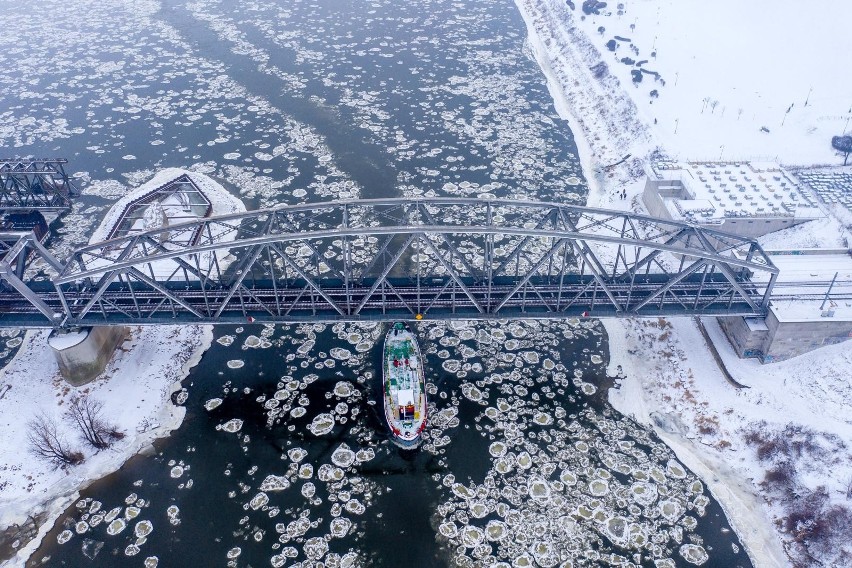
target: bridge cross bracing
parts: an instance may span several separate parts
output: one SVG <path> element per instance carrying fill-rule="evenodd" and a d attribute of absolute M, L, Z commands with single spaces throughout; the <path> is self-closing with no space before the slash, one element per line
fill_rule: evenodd
<path fill-rule="evenodd" d="M 209 218 L 122 237 L 80 248 L 61 264 L 37 247 L 30 256 L 42 258 L 47 277 L 26 283 L 7 278 L 15 271 L 0 271 L 7 285 L 0 297 L 0 325 L 58 326 L 140 324 L 277 322 L 409 319 L 419 315 L 428 319 L 537 318 L 765 314 L 778 270 L 756 242 L 699 227 L 622 212 L 550 203 L 456 198 L 403 198 L 302 204 Z M 7 255 L 3 263 L 12 265 L 17 257 Z"/>
<path fill-rule="evenodd" d="M 61 212 L 71 209 L 71 199 L 80 193 L 63 168 L 68 160 L 62 158 L 48 159 L 15 159 L 0 159 L 0 212 L 30 211 L 35 210 L 43 212 Z"/>

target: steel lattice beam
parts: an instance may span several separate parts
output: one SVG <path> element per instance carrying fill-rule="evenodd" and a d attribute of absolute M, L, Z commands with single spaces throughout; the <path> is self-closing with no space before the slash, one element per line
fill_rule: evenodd
<path fill-rule="evenodd" d="M 75 251 L 52 280 L 52 289 L 40 289 L 34 296 L 44 305 L 36 311 L 61 315 L 63 325 L 143 323 L 270 321 L 386 319 L 413 317 L 416 313 L 432 318 L 566 317 L 587 313 L 598 317 L 765 313 L 777 269 L 754 241 L 666 220 L 607 210 L 547 203 L 451 198 L 361 200 L 288 206 L 205 219 L 86 246 Z M 26 314 L 26 302 L 12 302 L 0 294 L 0 326 L 4 312 Z M 755 272 L 767 272 L 769 285 L 754 285 L 750 277 Z"/>
<path fill-rule="evenodd" d="M 65 211 L 71 209 L 71 198 L 79 195 L 79 191 L 65 172 L 64 167 L 68 160 L 58 159 L 0 159 L 0 212 L 31 211 L 54 212 Z"/>

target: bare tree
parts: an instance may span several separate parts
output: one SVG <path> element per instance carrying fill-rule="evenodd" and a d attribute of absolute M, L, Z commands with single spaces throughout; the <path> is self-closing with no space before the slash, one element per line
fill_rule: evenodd
<path fill-rule="evenodd" d="M 124 434 L 115 427 L 107 424 L 102 417 L 101 413 L 103 406 L 101 402 L 88 398 L 74 397 L 65 416 L 78 428 L 86 441 L 96 449 L 104 449 L 110 446 L 115 440 L 123 438 Z"/>
<path fill-rule="evenodd" d="M 27 436 L 31 451 L 37 456 L 53 463 L 58 466 L 82 464 L 84 457 L 82 453 L 71 448 L 65 438 L 59 430 L 57 421 L 43 413 L 41 413 L 27 423 L 28 430 Z"/>

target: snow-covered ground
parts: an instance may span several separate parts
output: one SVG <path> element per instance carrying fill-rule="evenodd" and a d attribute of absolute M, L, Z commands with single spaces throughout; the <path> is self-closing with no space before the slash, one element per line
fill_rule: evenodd
<path fill-rule="evenodd" d="M 42 537 L 53 525 L 54 519 L 77 498 L 80 489 L 117 469 L 128 459 L 179 426 L 185 413 L 182 407 L 172 404 L 171 394 L 181 388 L 180 383 L 210 345 L 213 329 L 209 326 L 132 328 L 130 338 L 120 346 L 104 373 L 91 383 L 76 388 L 63 381 L 47 339 L 48 331 L 29 331 L 13 361 L 0 371 L 0 423 L 5 441 L 0 447 L 0 529 L 23 525 L 31 515 L 46 513 L 36 538 L 16 543 L 17 555 L 6 563 L 10 566 L 20 566 L 38 546 Z M 211 202 L 213 213 L 219 215 L 245 211 L 244 204 L 207 175 L 178 168 L 166 168 L 140 186 L 127 191 L 107 213 L 90 238 L 90 243 L 105 238 L 127 204 L 178 177 L 187 174 Z M 60 469 L 31 455 L 27 434 L 29 422 L 39 414 L 55 418 L 70 446 L 83 452 L 86 460 L 80 465 Z M 96 451 L 86 445 L 65 415 L 71 398 L 81 396 L 103 403 L 103 418 L 107 424 L 116 426 L 126 436 L 106 450 Z"/>
<path fill-rule="evenodd" d="M 852 14 L 852 3 L 821 0 L 811 3 L 720 0 L 709 2 L 665 0 L 629 0 L 611 3 L 597 15 L 590 15 L 581 20 L 580 3 L 574 18 L 635 102 L 643 118 L 670 155 L 692 160 L 775 158 L 786 164 L 841 164 L 830 144 L 831 137 L 849 129 L 852 112 L 852 75 L 840 71 L 836 55 L 842 52 Z M 639 67 L 620 62 L 625 56 L 636 61 L 648 60 L 641 68 L 659 73 L 662 81 L 647 73 L 635 86 L 630 73 Z M 630 41 L 617 41 L 615 52 L 604 46 L 617 35 Z M 652 89 L 660 94 L 656 99 L 650 95 Z M 625 6 L 620 16 L 617 5 Z"/>
<path fill-rule="evenodd" d="M 641 211 L 642 161 L 655 154 L 688 160 L 773 159 L 789 165 L 842 164 L 830 146 L 831 136 L 847 132 L 852 115 L 852 75 L 838 72 L 836 57 L 852 12 L 852 5 L 842 3 L 736 2 L 729 0 L 707 3 L 656 0 L 612 2 L 598 15 L 583 16 L 579 0 L 575 11 L 563 0 L 515 0 L 530 32 L 530 46 L 548 81 L 558 112 L 573 127 L 590 187 L 589 205 Z M 611 373 L 625 376 L 609 395 L 616 408 L 651 426 L 707 484 L 726 511 L 756 566 L 852 566 L 852 421 L 847 410 L 852 398 L 852 351 L 847 341 L 772 366 L 738 359 L 714 319 L 704 319 L 705 329 L 732 379 L 751 388 L 739 388 L 728 382 L 694 320 L 605 320 L 610 339 Z M 850 232 L 836 216 L 802 225 L 760 239 L 767 248 L 844 247 Z M 630 73 L 640 67 L 620 61 L 625 57 L 644 62 L 642 68 L 659 73 L 662 81 L 647 73 L 636 86 Z M 623 39 L 613 53 L 605 45 L 617 35 Z M 628 199 L 618 198 L 625 187 Z"/>
<path fill-rule="evenodd" d="M 618 388 L 610 391 L 610 400 L 618 410 L 654 428 L 684 463 L 703 478 L 726 512 L 756 566 L 789 566 L 785 548 L 797 566 L 849 566 L 852 558 L 849 533 L 852 521 L 852 500 L 846 495 L 852 478 L 852 424 L 848 412 L 848 401 L 852 400 L 852 349 L 841 343 L 773 365 L 762 365 L 755 360 L 739 360 L 713 318 L 703 319 L 708 333 L 732 379 L 750 388 L 738 388 L 727 381 L 693 320 L 605 320 L 610 342 L 611 372 L 625 375 Z M 815 522 L 797 521 L 797 515 L 812 516 Z"/>
<path fill-rule="evenodd" d="M 212 340 L 212 328 L 207 326 L 160 327 L 133 328 L 131 336 L 119 349 L 104 373 L 91 383 L 77 388 L 72 387 L 62 379 L 47 340 L 48 331 L 29 331 L 16 357 L 0 373 L 3 394 L 0 398 L 0 427 L 4 433 L 0 449 L 0 528 L 23 524 L 29 516 L 41 511 L 49 513 L 37 537 L 28 543 L 22 542 L 16 556 L 4 565 L 19 566 L 36 549 L 44 534 L 52 528 L 55 518 L 77 498 L 80 489 L 118 468 L 128 459 L 180 425 L 185 413 L 184 408 L 170 403 L 171 394 L 180 388 L 180 382 L 197 362 Z M 38 460 L 30 453 L 27 438 L 27 423 L 39 413 L 58 419 L 72 447 L 84 452 L 85 460 L 81 465 L 59 469 L 48 463 Z M 71 398 L 81 394 L 103 403 L 103 416 L 106 422 L 117 426 L 126 436 L 108 449 L 96 452 L 77 439 L 74 428 L 62 418 Z"/>

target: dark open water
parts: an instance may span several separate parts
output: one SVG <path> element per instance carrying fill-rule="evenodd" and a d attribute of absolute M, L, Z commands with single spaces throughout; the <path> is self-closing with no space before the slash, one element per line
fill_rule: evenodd
<path fill-rule="evenodd" d="M 132 459 L 125 467 L 85 491 L 82 500 L 65 514 L 33 558 L 32 566 L 289 566 L 293 565 L 436 566 L 592 566 L 605 565 L 680 566 L 751 566 L 715 501 L 661 442 L 605 403 L 607 341 L 598 323 L 573 321 L 558 323 L 419 324 L 415 329 L 427 358 L 431 418 L 426 442 L 419 451 L 403 452 L 388 441 L 377 408 L 377 348 L 385 330 L 380 326 L 325 326 L 217 328 L 217 340 L 185 381 L 187 417 L 179 431 L 157 444 L 157 455 Z M 0 144 L 15 155 L 67 156 L 85 194 L 68 216 L 54 224 L 53 248 L 60 254 L 83 241 L 114 200 L 164 166 L 191 167 L 219 178 L 251 208 L 310 200 L 426 194 L 513 197 L 581 203 L 587 190 L 570 130 L 557 118 L 540 72 L 525 52 L 525 27 L 511 1 L 452 2 L 211 0 L 147 2 L 73 0 L 42 3 L 49 19 L 23 19 L 0 39 L 0 58 L 8 72 L 0 77 Z M 20 2 L 5 2 L 6 11 L 21 10 Z"/>

